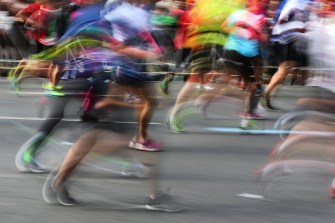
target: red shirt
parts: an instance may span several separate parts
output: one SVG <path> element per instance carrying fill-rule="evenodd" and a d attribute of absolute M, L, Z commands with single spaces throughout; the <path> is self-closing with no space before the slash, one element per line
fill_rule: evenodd
<path fill-rule="evenodd" d="M 28 18 L 26 25 L 27 27 L 36 25 L 35 26 L 39 28 L 35 29 L 29 30 L 25 33 L 27 37 L 38 41 L 39 40 L 45 38 L 47 35 L 47 31 L 49 22 L 47 18 L 50 13 L 48 8 L 40 4 L 36 3 L 28 5 L 26 8 L 25 7 L 22 11 Z"/>
<path fill-rule="evenodd" d="M 19 13 L 23 13 L 25 15 L 29 18 L 33 13 L 40 9 L 41 5 L 42 4 L 37 3 L 34 3 L 30 4 L 20 11 Z"/>

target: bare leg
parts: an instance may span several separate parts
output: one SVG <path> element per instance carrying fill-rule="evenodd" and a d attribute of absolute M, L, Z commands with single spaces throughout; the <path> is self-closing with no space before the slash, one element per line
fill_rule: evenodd
<path fill-rule="evenodd" d="M 88 153 L 93 152 L 104 154 L 110 153 L 114 151 L 120 147 L 120 146 L 125 145 L 125 141 L 122 136 L 106 131 L 93 130 L 86 133 L 80 137 L 66 155 L 62 164 L 54 180 L 54 187 L 58 188 L 66 181 L 69 176 L 73 171 L 81 162 L 87 155 Z"/>
<path fill-rule="evenodd" d="M 139 118 L 139 141 L 143 141 L 147 139 L 148 137 L 147 131 L 154 111 L 156 108 L 158 104 L 158 102 L 156 98 L 151 96 L 153 96 L 152 89 L 150 89 L 150 86 L 146 86 L 143 88 L 139 89 L 139 93 L 143 102 L 143 107 L 139 112 L 140 117 Z"/>
<path fill-rule="evenodd" d="M 109 154 L 117 151 L 122 148 L 122 146 L 126 147 L 126 141 L 125 137 L 120 135 L 116 133 L 111 132 L 102 130 L 93 130 L 82 135 L 71 149 L 66 155 L 64 160 L 58 172 L 53 181 L 53 185 L 56 190 L 62 186 L 74 170 L 89 153 Z M 138 158 L 143 160 L 142 163 L 149 167 L 149 194 L 151 197 L 155 197 L 159 191 L 157 161 L 157 154 L 137 152 L 133 155 L 138 156 Z"/>
<path fill-rule="evenodd" d="M 137 92 L 139 97 L 140 97 L 142 102 L 137 104 L 130 104 L 126 102 L 114 99 L 112 97 L 108 96 L 99 102 L 96 103 L 95 108 L 98 108 L 97 109 L 106 107 L 114 105 L 119 106 L 123 106 L 137 109 L 139 116 L 139 134 L 138 139 L 142 142 L 147 139 L 148 135 L 147 134 L 147 130 L 154 111 L 158 104 L 157 98 L 153 97 L 154 94 L 149 85 L 144 84 L 143 87 L 135 89 L 129 86 L 127 86 L 133 90 L 130 91 L 135 92 Z M 111 94 L 110 90 L 107 94 Z"/>
<path fill-rule="evenodd" d="M 11 78 L 15 80 L 18 79 L 21 73 L 24 68 L 28 63 L 28 59 L 24 59 L 22 60 L 21 60 L 17 66 L 16 66 L 14 71 L 12 73 Z"/>
<path fill-rule="evenodd" d="M 274 91 L 274 90 L 287 76 L 292 67 L 295 66 L 296 62 L 294 61 L 283 61 L 279 66 L 278 70 L 271 79 L 270 82 L 266 88 L 264 93 L 265 97 L 269 98 L 271 93 Z"/>
<path fill-rule="evenodd" d="M 55 87 L 58 83 L 59 79 L 63 72 L 64 68 L 65 67 L 57 64 L 51 63 L 48 69 L 48 74 L 47 76 L 49 80 L 52 85 L 53 86 Z"/>
<path fill-rule="evenodd" d="M 201 81 L 200 77 L 195 77 L 192 75 L 186 82 L 178 94 L 177 97 L 175 104 L 175 107 L 180 105 L 184 103 L 189 100 L 189 99 L 194 91 L 195 91 L 196 87 Z"/>

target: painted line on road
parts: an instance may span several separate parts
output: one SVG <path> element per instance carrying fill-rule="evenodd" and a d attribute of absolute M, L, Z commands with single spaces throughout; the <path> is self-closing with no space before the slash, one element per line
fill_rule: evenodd
<path fill-rule="evenodd" d="M 211 127 L 212 128 L 207 128 L 205 129 L 213 132 L 232 133 L 241 133 L 260 134 L 301 134 L 310 135 L 327 136 L 331 136 L 329 137 L 335 136 L 335 132 L 331 132 L 315 131 L 301 131 L 281 130 L 270 129 L 252 130 L 245 130 L 238 128 L 222 128 L 224 127 L 219 128 L 215 128 Z"/>
<path fill-rule="evenodd" d="M 118 121 L 114 121 L 111 123 L 122 124 L 139 124 L 139 122 L 132 122 Z M 148 124 L 153 125 L 164 125 L 164 123 L 156 122 L 151 122 Z"/>
<path fill-rule="evenodd" d="M 3 93 L 12 94 L 18 95 L 22 97 L 27 97 L 37 95 L 46 96 L 49 95 L 44 92 L 23 91 L 17 92 L 13 91 L 2 91 Z M 76 92 L 78 93 L 65 92 L 65 95 L 68 96 L 82 96 L 86 94 L 85 92 Z M 107 95 L 103 94 L 97 95 L 99 96 L 104 96 L 121 97 L 125 96 L 122 94 L 111 94 Z M 166 97 L 158 95 L 159 96 L 151 96 L 151 98 L 165 99 Z M 174 97 L 170 96 L 169 98 L 171 99 L 175 99 L 178 97 L 174 96 Z"/>
<path fill-rule="evenodd" d="M 4 103 L 15 104 L 17 102 L 7 101 L 1 101 L 0 99 L 0 103 Z"/>
<path fill-rule="evenodd" d="M 101 171 L 108 173 L 117 174 L 124 177 L 125 178 L 101 178 L 101 180 L 116 181 L 120 183 L 120 184 L 125 183 L 129 184 L 129 179 L 132 183 L 137 181 L 132 179 L 135 179 L 130 177 L 130 178 L 126 175 L 122 175 L 121 171 L 114 170 L 101 167 L 93 164 L 89 166 L 91 167 Z M 21 180 L 24 178 L 30 177 L 33 175 L 35 179 L 46 180 L 47 176 L 43 174 L 37 174 L 29 173 L 29 172 L 25 174 L 20 173 L 16 174 L 0 174 L 0 179 L 12 179 Z M 70 178 L 73 181 L 82 182 L 95 183 L 97 182 L 97 178 L 93 177 L 94 178 L 79 176 L 74 176 Z M 141 177 L 139 177 L 137 182 L 141 184 Z M 0 202 L 0 206 L 2 205 L 6 205 L 5 203 L 1 204 Z M 81 172 L 79 171 L 79 173 L 83 173 Z"/>
<path fill-rule="evenodd" d="M 41 121 L 45 120 L 44 118 L 26 117 L 22 117 L 4 116 L 0 116 L 0 120 L 22 120 L 37 121 Z M 113 121 L 109 123 L 122 124 L 139 124 L 139 122 L 120 121 Z M 62 121 L 73 122 L 82 122 L 82 120 L 78 119 L 72 119 L 66 118 L 68 119 L 62 119 Z M 151 125 L 162 125 L 165 123 L 153 122 L 148 123 Z M 100 122 L 103 123 L 105 122 Z"/>
<path fill-rule="evenodd" d="M 257 199 L 263 200 L 266 198 L 262 195 L 253 194 L 247 193 L 239 193 L 241 194 L 237 194 L 237 196 L 248 198 Z"/>
<path fill-rule="evenodd" d="M 30 92 L 20 91 L 19 94 L 22 95 L 45 95 L 45 93 L 43 92 L 34 92 L 28 91 Z M 13 91 L 3 91 L 3 93 L 18 94 L 17 92 Z"/>
<path fill-rule="evenodd" d="M 45 120 L 44 118 L 32 117 L 21 117 L 5 116 L 0 116 L 0 120 L 22 120 L 37 121 Z M 78 119 L 63 119 L 61 120 L 75 122 L 79 122 L 82 120 Z"/>
<path fill-rule="evenodd" d="M 19 205 L 19 203 L 0 203 L 0 206 L 14 206 Z"/>
<path fill-rule="evenodd" d="M 0 178 L 15 179 L 23 178 L 24 176 L 25 175 L 17 174 L 0 174 Z"/>

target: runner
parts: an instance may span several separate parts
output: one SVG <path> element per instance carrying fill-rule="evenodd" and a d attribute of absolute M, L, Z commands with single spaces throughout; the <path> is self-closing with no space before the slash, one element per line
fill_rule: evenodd
<path fill-rule="evenodd" d="M 184 45 L 185 40 L 186 40 L 189 27 L 192 23 L 191 17 L 190 16 L 190 12 L 194 5 L 195 0 L 187 0 L 185 3 L 184 9 L 181 9 L 180 15 L 179 15 L 177 23 L 178 27 L 173 41 L 174 51 L 175 63 L 176 71 L 184 71 L 188 61 L 185 61 L 191 52 L 191 48 L 185 48 Z M 172 73 L 167 74 L 163 80 L 158 84 L 157 89 L 160 94 L 164 96 L 168 96 L 169 83 L 173 80 L 175 76 L 174 72 L 170 72 Z M 189 75 L 184 74 L 184 80 L 186 80 Z"/>
<path fill-rule="evenodd" d="M 69 195 L 66 184 L 70 175 L 88 153 L 92 152 L 96 152 L 104 154 L 114 152 L 120 147 L 124 146 L 127 139 L 123 136 L 110 131 L 100 130 L 102 126 L 86 132 L 79 138 L 71 149 L 67 154 L 59 170 L 51 174 L 45 183 L 43 194 L 44 200 L 48 203 L 55 201 L 64 205 L 74 205 L 78 202 Z M 126 42 L 115 47 L 110 47 L 120 54 L 117 60 L 123 62 L 154 55 L 151 51 L 148 51 L 125 44 L 130 44 L 130 39 L 134 45 L 137 39 L 132 38 L 134 34 L 142 33 L 147 29 L 146 20 L 149 14 L 141 8 L 135 5 L 140 1 L 132 0 L 125 0 L 122 4 L 109 13 L 105 17 L 109 22 L 115 25 L 123 24 L 119 28 L 131 38 L 126 38 Z M 147 139 L 147 127 L 151 117 L 152 109 L 156 102 L 149 98 L 149 91 L 146 87 L 144 81 L 148 81 L 148 77 L 141 75 L 135 67 L 122 65 L 126 63 L 121 63 L 116 68 L 116 77 L 117 83 L 136 88 L 142 97 L 143 104 L 135 107 L 139 107 L 141 112 L 139 137 L 138 141 L 132 140 L 129 144 L 130 147 L 141 150 L 152 151 L 156 151 L 160 148 Z M 150 210 L 177 211 L 182 210 L 174 202 L 170 203 L 171 199 L 167 194 L 161 193 L 158 185 L 156 167 L 155 155 L 148 155 L 152 157 L 146 164 L 151 166 L 150 183 L 150 192 L 148 201 L 145 207 Z M 100 108 L 112 105 L 128 105 L 130 104 L 118 101 L 108 96 L 96 104 L 96 107 Z M 133 12 L 130 16 L 120 12 L 129 12 Z M 109 40 L 114 41 L 110 44 L 115 44 L 115 40 L 111 36 Z M 107 21 L 102 21 L 105 26 Z M 149 0 L 145 3 L 153 3 Z M 131 59 L 126 57 L 132 56 Z M 134 16 L 137 19 L 133 20 Z M 131 19 L 132 23 L 129 23 Z"/>
<path fill-rule="evenodd" d="M 183 131 L 176 117 L 183 104 L 188 101 L 192 94 L 197 88 L 198 84 L 202 85 L 206 83 L 205 79 L 209 80 L 208 76 L 215 75 L 220 75 L 218 72 L 217 61 L 222 55 L 223 51 L 223 47 L 227 39 L 227 33 L 223 32 L 220 25 L 225 21 L 231 12 L 244 6 L 243 5 L 242 1 L 238 1 L 212 0 L 208 1 L 202 0 L 197 0 L 190 12 L 191 25 L 189 27 L 186 39 L 183 47 L 192 49 L 192 55 L 190 61 L 190 67 L 191 73 L 186 82 L 178 94 L 174 107 L 170 111 L 167 119 L 171 129 L 175 132 L 179 132 Z"/>
<path fill-rule="evenodd" d="M 65 95 L 64 92 L 69 91 L 73 94 L 82 91 L 88 91 L 92 85 L 98 84 L 97 82 L 91 83 L 87 78 L 87 73 L 83 73 L 77 72 L 74 78 L 78 77 L 77 79 L 69 78 L 71 79 L 61 81 L 61 89 L 63 93 L 58 91 L 56 87 L 57 83 L 53 83 L 53 85 L 47 89 L 49 111 L 48 116 L 41 124 L 36 134 L 26 141 L 20 148 L 16 158 L 16 165 L 19 170 L 23 172 L 29 172 L 40 173 L 47 172 L 49 171 L 41 166 L 36 159 L 37 154 L 41 151 L 42 145 L 53 130 L 56 125 L 61 121 L 64 116 L 64 112 L 66 105 L 73 96 Z M 86 41 L 82 39 L 82 41 L 64 42 L 61 44 L 55 47 L 32 56 L 32 60 L 38 60 L 49 61 L 50 72 L 57 73 L 51 75 L 58 75 L 58 78 L 50 78 L 53 79 L 58 79 L 63 73 L 66 62 L 65 55 L 67 50 L 72 48 L 85 47 L 89 44 L 94 47 L 99 43 L 101 47 L 101 42 L 92 40 Z M 89 69 L 85 72 L 93 72 L 88 75 L 92 76 L 92 74 L 102 72 L 102 65 L 96 67 L 94 63 L 92 64 L 86 64 L 85 69 Z M 85 15 L 92 16 L 93 12 L 99 13 L 99 19 L 100 15 L 100 11 L 104 8 L 104 4 L 98 3 L 92 6 L 93 9 L 90 14 L 83 14 Z M 103 90 L 101 86 L 97 89 L 95 85 L 94 91 Z M 88 6 L 82 10 L 87 10 Z M 83 117 L 87 120 L 88 120 L 88 117 Z M 67 46 L 68 42 L 71 47 Z M 80 13 L 80 9 L 76 12 Z M 74 60 L 77 58 L 72 58 L 70 59 Z M 101 8 L 95 6 L 97 5 Z M 93 65 L 93 67 L 88 67 Z"/>
<path fill-rule="evenodd" d="M 288 0 L 282 2 L 277 9 L 278 12 L 275 18 L 275 23 L 272 32 L 273 37 L 269 40 L 274 42 L 274 49 L 279 61 L 279 67 L 276 73 L 272 77 L 264 92 L 264 96 L 261 101 L 261 105 L 266 109 L 270 111 L 275 111 L 279 109 L 273 107 L 270 100 L 270 96 L 279 85 L 287 76 L 293 67 L 298 66 L 305 66 L 307 62 L 306 57 L 307 42 L 303 34 L 306 29 L 306 23 L 309 19 L 308 0 Z"/>
<path fill-rule="evenodd" d="M 123 36 L 123 43 L 113 38 L 107 39 L 111 44 L 112 49 L 121 55 L 117 58 L 116 75 L 116 83 L 128 87 L 133 92 L 137 92 L 137 95 L 141 98 L 142 102 L 135 104 L 131 104 L 115 99 L 110 96 L 105 97 L 104 99 L 97 103 L 95 107 L 99 109 L 115 105 L 136 108 L 139 113 L 139 134 L 130 141 L 129 147 L 136 149 L 148 151 L 160 151 L 160 144 L 150 139 L 147 132 L 150 120 L 154 111 L 158 104 L 157 98 L 153 97 L 154 92 L 146 82 L 156 80 L 161 77 L 144 73 L 145 69 L 142 64 L 148 59 L 157 57 L 159 50 L 149 32 L 150 28 L 149 20 L 151 14 L 142 8 L 132 5 L 138 1 L 124 1 L 122 4 L 105 16 L 101 23 L 107 27 L 112 25 L 113 31 L 118 30 L 119 35 Z M 145 1 L 152 4 L 156 1 Z M 127 13 L 130 11 L 134 12 L 131 14 Z M 113 90 L 111 84 L 110 91 Z M 112 94 L 108 91 L 107 95 Z M 119 42 L 119 45 L 114 43 Z"/>
<path fill-rule="evenodd" d="M 289 127 L 288 131 L 290 131 L 287 137 L 275 146 L 275 149 L 271 152 L 269 161 L 261 172 L 264 178 L 268 175 L 282 173 L 288 171 L 292 172 L 292 168 L 296 166 L 303 167 L 324 168 L 328 171 L 329 166 L 334 164 L 333 150 L 334 146 L 334 134 L 335 130 L 334 123 L 335 70 L 334 55 L 333 47 L 335 37 L 333 32 L 334 24 L 334 9 L 328 1 L 323 4 L 313 3 L 313 16 L 310 21 L 307 31 L 308 39 L 308 48 L 305 53 L 310 62 L 308 67 L 309 71 L 305 86 L 312 87 L 310 92 L 309 92 L 297 100 L 298 110 L 292 114 L 285 116 L 285 119 L 280 119 Z M 329 191 L 331 197 L 335 199 L 335 180 L 332 180 Z"/>
<path fill-rule="evenodd" d="M 247 1 L 247 10 L 238 10 L 232 13 L 222 25 L 222 27 L 225 31 L 230 33 L 227 41 L 225 45 L 225 52 L 223 58 L 229 61 L 224 65 L 228 70 L 233 69 L 237 74 L 242 76 L 242 81 L 249 91 L 245 99 L 245 107 L 242 121 L 240 125 L 241 129 L 255 128 L 256 126 L 254 119 L 262 119 L 261 115 L 257 114 L 256 111 L 259 97 L 262 93 L 262 82 L 261 78 L 262 70 L 262 61 L 260 49 L 260 43 L 266 41 L 266 36 L 262 29 L 265 22 L 264 18 L 262 1 L 257 0 Z"/>

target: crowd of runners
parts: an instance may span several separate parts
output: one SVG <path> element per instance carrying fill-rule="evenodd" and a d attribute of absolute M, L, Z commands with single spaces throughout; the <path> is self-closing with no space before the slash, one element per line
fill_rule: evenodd
<path fill-rule="evenodd" d="M 43 144 L 63 117 L 66 104 L 74 97 L 84 100 L 81 118 L 87 125 L 66 155 L 62 164 L 50 173 L 43 188 L 43 198 L 48 203 L 59 203 L 65 205 L 74 205 L 78 203 L 67 191 L 67 181 L 71 174 L 89 153 L 109 154 L 129 148 L 147 153 L 161 151 L 163 146 L 148 135 L 149 123 L 159 103 L 159 98 L 154 96 L 157 92 L 163 96 L 169 96 L 169 86 L 176 79 L 182 80 L 183 85 L 177 96 L 174 104 L 166 116 L 165 123 L 173 132 L 183 133 L 183 110 L 190 101 L 200 108 L 201 112 L 206 116 L 206 109 L 218 96 L 239 98 L 241 108 L 239 129 L 244 130 L 261 130 L 260 122 L 267 117 L 258 112 L 260 107 L 272 113 L 284 109 L 273 105 L 271 98 L 280 84 L 291 74 L 292 85 L 299 77 L 300 85 L 317 87 L 319 94 L 314 97 L 304 97 L 297 101 L 297 107 L 319 112 L 317 116 L 305 115 L 285 141 L 303 134 L 294 131 L 311 131 L 317 122 L 318 130 L 327 129 L 328 134 L 335 131 L 333 123 L 329 124 L 329 116 L 319 115 L 334 112 L 334 60 L 333 45 L 335 22 L 335 1 L 323 0 L 196 0 L 174 1 L 136 0 L 88 0 L 84 1 L 50 0 L 38 0 L 16 13 L 12 30 L 6 30 L 4 44 L 13 45 L 17 52 L 18 65 L 8 71 L 8 77 L 12 87 L 19 91 L 21 81 L 28 77 L 42 77 L 46 80 L 43 86 L 46 93 L 40 100 L 41 105 L 48 106 L 48 113 L 35 135 L 23 143 L 16 158 L 16 166 L 22 172 L 45 173 L 51 171 L 38 163 L 38 154 L 43 148 Z M 138 132 L 131 138 L 108 129 L 108 123 L 99 122 L 94 112 L 114 106 L 125 106 L 137 110 Z M 162 193 L 158 185 L 157 164 L 154 154 L 143 162 L 149 169 L 150 196 L 146 208 L 153 210 L 178 211 L 182 208 L 174 203 L 167 193 Z M 114 84 L 121 86 L 123 99 L 113 96 Z M 288 155 L 279 153 L 269 163 L 287 159 Z M 24 33 L 22 43 L 17 36 L 18 32 Z M 331 195 L 335 197 L 334 182 Z M 194 91 L 201 96 L 194 98 Z M 158 82 L 154 88 L 152 82 Z"/>

